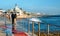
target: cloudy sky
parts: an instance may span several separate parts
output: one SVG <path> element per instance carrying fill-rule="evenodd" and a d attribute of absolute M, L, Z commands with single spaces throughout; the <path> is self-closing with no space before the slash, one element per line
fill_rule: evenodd
<path fill-rule="evenodd" d="M 26 11 L 31 12 L 37 12 L 49 14 L 60 14 L 60 0 L 0 0 L 0 10 L 1 8 L 5 10 L 10 9 L 15 7 L 15 4 L 18 4 L 19 7 Z"/>

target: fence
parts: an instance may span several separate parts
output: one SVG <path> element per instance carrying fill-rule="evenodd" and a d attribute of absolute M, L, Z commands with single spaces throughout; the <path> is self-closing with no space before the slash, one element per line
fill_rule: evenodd
<path fill-rule="evenodd" d="M 46 34 L 43 36 L 57 36 L 55 35 L 60 36 L 60 31 L 58 31 L 56 32 L 55 31 L 57 30 L 54 31 L 55 33 L 54 33 L 51 35 L 50 34 L 51 30 L 50 32 L 50 27 L 52 26 L 56 26 L 54 27 L 60 28 L 60 26 L 59 26 L 52 24 L 46 23 L 44 20 L 43 23 L 45 23 L 46 26 L 47 24 L 47 34 Z M 34 36 L 35 32 L 34 27 L 35 23 L 34 25 L 35 21 L 30 21 L 26 22 L 29 24 L 26 25 L 28 25 L 27 29 L 28 28 L 27 34 L 29 32 L 32 32 L 32 36 Z M 41 23 L 40 25 L 41 22 L 37 22 L 38 24 L 37 23 L 38 27 L 38 36 L 41 36 L 44 34 L 41 35 L 41 30 L 40 29 Z M 5 17 L 1 18 L 4 19 L 4 23 L 5 21 L 4 25 L 6 26 L 6 22 L 7 24 L 6 20 L 7 21 Z M 28 22 L 32 22 L 32 31 L 30 31 L 30 23 Z M 26 28 L 24 24 L 26 23 L 23 23 L 21 30 L 25 31 L 22 29 L 25 28 Z M 8 36 L 8 33 L 6 31 L 5 36 Z M 20 29 L 20 28 L 19 27 L 19 29 Z"/>
<path fill-rule="evenodd" d="M 60 28 L 60 26 L 52 24 L 46 23 L 44 20 L 43 23 L 45 23 L 46 26 L 47 24 L 47 34 L 44 35 L 45 36 L 60 36 L 60 31 L 56 31 L 56 30 L 52 32 L 55 32 L 51 35 L 50 34 L 51 30 L 50 32 L 50 27 L 53 26 L 58 27 L 56 28 Z M 37 22 L 38 24 L 38 36 L 44 36 L 42 35 L 44 34 L 41 35 L 40 27 L 41 25 L 40 24 L 41 22 Z M 28 22 L 32 22 L 32 36 L 34 36 L 34 32 L 35 34 L 34 29 L 34 22 L 36 21 L 30 21 Z M 28 28 L 28 33 L 30 30 L 30 24 L 27 25 L 29 25 Z M 54 29 L 54 28 L 53 27 L 53 29 Z"/>

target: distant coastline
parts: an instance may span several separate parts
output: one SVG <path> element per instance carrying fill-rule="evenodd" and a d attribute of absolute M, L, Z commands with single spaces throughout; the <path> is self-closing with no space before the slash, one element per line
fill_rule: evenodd
<path fill-rule="evenodd" d="M 44 15 L 41 17 L 60 17 L 60 15 Z"/>

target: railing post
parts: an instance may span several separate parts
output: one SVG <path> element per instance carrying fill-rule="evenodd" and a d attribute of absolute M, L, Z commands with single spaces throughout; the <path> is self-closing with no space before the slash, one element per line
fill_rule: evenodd
<path fill-rule="evenodd" d="M 32 36 L 34 36 L 34 21 L 32 21 Z"/>
<path fill-rule="evenodd" d="M 28 20 L 28 34 L 30 31 L 30 24 Z"/>
<path fill-rule="evenodd" d="M 49 36 L 49 23 L 48 25 L 48 36 Z"/>
<path fill-rule="evenodd" d="M 59 36 L 59 32 L 58 31 L 58 36 Z"/>
<path fill-rule="evenodd" d="M 38 36 L 40 36 L 40 22 L 38 22 Z"/>

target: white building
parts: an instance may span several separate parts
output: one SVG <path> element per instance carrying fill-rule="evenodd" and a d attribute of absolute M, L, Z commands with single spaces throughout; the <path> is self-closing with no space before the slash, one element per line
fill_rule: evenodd
<path fill-rule="evenodd" d="M 16 5 L 14 9 L 15 11 L 16 12 L 17 12 L 21 15 L 23 15 L 23 10 L 22 10 Z"/>
<path fill-rule="evenodd" d="M 18 14 L 16 15 L 23 15 L 24 10 L 23 12 L 22 8 L 21 10 L 16 4 L 15 7 L 8 12 L 13 12 Z"/>
<path fill-rule="evenodd" d="M 21 9 L 23 8 L 19 8 L 16 4 L 15 7 L 13 9 L 9 9 L 7 12 L 7 17 L 9 17 L 10 16 L 11 18 L 11 12 L 12 12 L 17 14 L 17 18 L 24 18 L 31 17 L 31 15 L 28 16 L 28 14 L 24 12 L 27 12 Z"/>
<path fill-rule="evenodd" d="M 6 11 L 1 9 L 0 11 L 0 15 L 4 14 L 2 13 Z"/>

